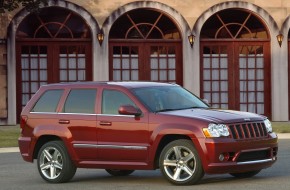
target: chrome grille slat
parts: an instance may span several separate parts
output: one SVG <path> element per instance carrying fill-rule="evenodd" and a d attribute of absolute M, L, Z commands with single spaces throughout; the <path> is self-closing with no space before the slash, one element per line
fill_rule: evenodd
<path fill-rule="evenodd" d="M 246 123 L 237 123 L 228 125 L 232 138 L 237 139 L 247 139 L 264 138 L 268 136 L 267 131 L 265 126 L 263 122 L 248 122 Z"/>

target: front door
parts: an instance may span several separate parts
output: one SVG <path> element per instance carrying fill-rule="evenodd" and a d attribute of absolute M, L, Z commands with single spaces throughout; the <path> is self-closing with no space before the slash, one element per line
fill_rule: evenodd
<path fill-rule="evenodd" d="M 123 92 L 117 90 L 111 89 L 104 89 L 102 93 L 102 98 L 101 113 L 97 117 L 98 122 L 97 123 L 98 153 L 98 157 L 99 161 L 104 161 L 109 162 L 113 164 L 117 162 L 139 162 L 141 166 L 147 162 L 148 154 L 148 144 L 149 140 L 148 123 L 148 117 L 145 115 L 138 117 L 127 115 L 119 115 L 118 110 L 119 106 L 129 104 L 137 107 L 136 105 L 128 95 Z"/>

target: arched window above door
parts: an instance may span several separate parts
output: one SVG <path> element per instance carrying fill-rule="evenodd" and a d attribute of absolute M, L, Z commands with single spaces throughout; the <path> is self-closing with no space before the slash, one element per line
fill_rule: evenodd
<path fill-rule="evenodd" d="M 39 14 L 30 14 L 23 20 L 18 28 L 16 35 L 17 39 L 26 38 L 74 38 L 74 39 L 79 38 L 84 39 L 91 38 L 91 33 L 89 27 L 85 21 L 76 13 L 66 9 L 57 7 L 51 7 L 47 8 L 43 8 Z"/>
<path fill-rule="evenodd" d="M 149 9 L 136 9 L 126 13 L 119 18 L 117 20 L 113 25 L 110 34 L 110 39 L 167 39 L 165 40 L 174 39 L 181 39 L 179 30 L 174 22 L 166 15 L 164 13 Z"/>
<path fill-rule="evenodd" d="M 109 44 L 110 80 L 119 81 L 135 81 L 139 80 L 167 82 L 182 84 L 182 57 L 181 38 L 180 31 L 177 24 L 168 15 L 161 11 L 152 9 L 134 9 L 134 10 L 127 12 L 118 18 L 113 24 L 109 34 Z"/>
<path fill-rule="evenodd" d="M 269 35 L 267 30 L 264 24 L 261 20 L 257 18 L 257 16 L 250 12 L 238 9 L 229 9 L 218 12 L 214 15 L 208 19 L 205 23 L 202 28 L 201 37 L 203 39 L 268 39 Z"/>

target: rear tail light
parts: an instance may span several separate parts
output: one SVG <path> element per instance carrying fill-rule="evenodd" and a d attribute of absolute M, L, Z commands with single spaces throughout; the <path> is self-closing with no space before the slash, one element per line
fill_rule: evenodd
<path fill-rule="evenodd" d="M 21 116 L 20 121 L 20 128 L 23 130 L 25 128 L 28 117 L 26 116 Z"/>

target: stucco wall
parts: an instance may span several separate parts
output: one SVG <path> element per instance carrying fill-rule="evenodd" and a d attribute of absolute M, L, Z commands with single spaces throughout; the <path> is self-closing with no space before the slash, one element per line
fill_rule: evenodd
<path fill-rule="evenodd" d="M 234 2 L 229 0 L 190 0 L 158 0 L 157 2 L 165 4 L 173 8 L 183 16 L 187 22 L 189 26 L 193 27 L 198 19 L 203 13 L 214 5 L 226 2 Z M 96 19 L 100 26 L 102 26 L 106 19 L 116 10 L 120 7 L 132 2 L 137 2 L 133 0 L 71 0 L 66 0 L 83 7 L 85 9 Z M 273 17 L 279 28 L 280 28 L 290 13 L 290 0 L 245 0 L 240 2 L 247 2 L 256 5 L 260 7 L 266 11 Z M 10 21 L 13 17 L 20 9 L 9 13 L 9 19 Z M 0 33 L 0 37 L 6 36 L 6 34 Z M 149 1 L 145 0 L 143 1 Z"/>

